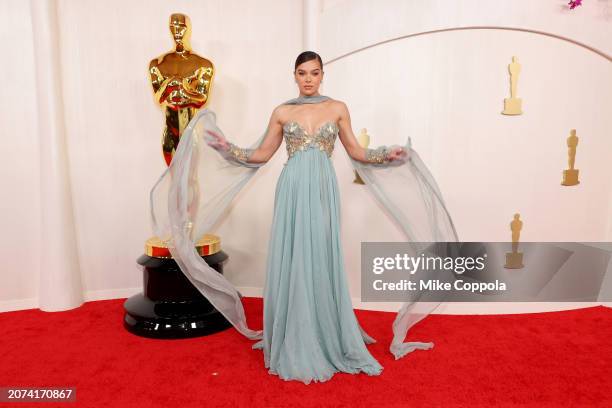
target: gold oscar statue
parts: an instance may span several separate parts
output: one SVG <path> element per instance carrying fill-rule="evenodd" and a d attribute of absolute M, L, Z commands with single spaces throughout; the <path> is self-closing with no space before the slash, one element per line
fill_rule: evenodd
<path fill-rule="evenodd" d="M 512 252 L 506 254 L 506 263 L 503 268 L 510 269 L 518 269 L 523 268 L 523 253 L 518 252 L 519 238 L 523 223 L 520 219 L 520 213 L 515 213 L 513 220 L 510 224 L 510 228 L 512 233 Z"/>
<path fill-rule="evenodd" d="M 150 62 L 149 69 L 151 84 L 153 88 L 155 100 L 165 110 L 166 123 L 162 140 L 162 148 L 165 161 L 169 165 L 179 142 L 182 132 L 196 112 L 208 102 L 214 74 L 214 67 L 212 62 L 192 52 L 190 43 L 191 25 L 189 17 L 183 14 L 171 14 L 169 26 L 175 45 L 175 50 L 160 56 Z"/>
<path fill-rule="evenodd" d="M 211 61 L 192 52 L 190 41 L 191 33 L 191 22 L 188 16 L 178 13 L 170 15 L 169 28 L 175 44 L 174 51 L 162 55 L 152 60 L 149 65 L 149 72 L 155 100 L 165 111 L 165 126 L 162 139 L 162 151 L 165 162 L 169 166 L 184 130 L 197 111 L 208 102 L 210 95 L 214 73 L 214 66 Z M 160 258 L 172 258 L 167 246 L 168 237 L 152 237 L 145 243 L 145 249 L 148 256 Z M 220 251 L 220 243 L 218 235 L 206 234 L 199 238 L 196 244 L 197 251 L 202 255 L 208 255 Z M 199 196 L 197 181 L 189 184 L 195 189 L 191 194 L 194 198 Z M 192 203 L 192 211 L 197 211 L 198 205 L 197 200 Z M 186 227 L 190 229 L 189 233 L 193 241 L 192 226 L 190 222 Z M 196 218 L 193 213 L 191 219 Z M 197 173 L 192 175 L 197 178 Z"/>
<path fill-rule="evenodd" d="M 571 186 L 576 185 L 580 183 L 579 179 L 578 181 L 579 170 L 574 168 L 576 152 L 577 147 L 579 139 L 576 135 L 576 130 L 571 128 L 570 135 L 566 140 L 568 149 L 568 161 L 569 169 L 563 171 L 563 180 L 561 184 L 565 186 Z"/>
<path fill-rule="evenodd" d="M 362 128 L 357 138 L 359 145 L 364 148 L 368 148 L 370 141 L 370 137 L 367 133 L 367 130 L 364 128 Z M 355 179 L 353 181 L 354 183 L 359 184 L 365 184 L 364 182 L 355 169 L 354 171 L 355 175 Z"/>
<path fill-rule="evenodd" d="M 145 242 L 145 253 L 136 262 L 143 267 L 143 291 L 128 298 L 124 304 L 124 327 L 133 334 L 154 338 L 186 338 L 208 335 L 231 327 L 230 323 L 186 277 L 169 250 L 170 237 L 152 237 Z M 210 61 L 192 53 L 189 43 L 190 19 L 184 14 L 172 14 L 170 18 L 170 28 L 175 44 L 175 50 L 151 61 L 149 71 L 156 102 L 165 110 L 165 128 L 162 141 L 164 161 L 169 167 L 184 130 L 199 108 L 203 107 L 209 99 L 214 69 Z M 223 264 L 229 257 L 221 248 L 220 238 L 216 235 L 205 233 L 195 241 L 193 224 L 189 222 L 185 226 L 197 252 L 211 268 L 223 274 Z M 192 197 L 199 197 L 196 171 L 190 173 L 190 185 L 193 190 L 189 192 Z M 197 198 L 190 206 L 190 219 L 195 219 L 198 209 Z"/>
<path fill-rule="evenodd" d="M 508 69 L 510 76 L 510 98 L 504 98 L 504 109 L 501 114 L 510 115 L 518 115 L 522 114 L 522 100 L 516 97 L 516 91 L 518 79 L 521 69 L 521 67 L 516 56 L 512 56 L 512 62 L 508 65 Z"/>

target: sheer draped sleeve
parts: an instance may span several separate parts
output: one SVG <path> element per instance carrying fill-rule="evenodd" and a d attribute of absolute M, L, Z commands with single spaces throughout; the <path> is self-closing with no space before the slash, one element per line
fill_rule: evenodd
<path fill-rule="evenodd" d="M 407 154 L 406 159 L 389 161 L 386 155 L 395 145 L 377 147 L 366 152 L 367 163 L 351 159 L 351 163 L 369 190 L 395 224 L 399 226 L 404 235 L 412 256 L 416 256 L 428 250 L 430 242 L 458 242 L 458 236 L 437 184 L 430 172 L 411 145 L 409 136 L 403 147 Z M 392 325 L 394 337 L 389 349 L 397 360 L 415 349 L 428 349 L 434 346 L 432 342 L 403 342 L 409 329 L 433 311 L 440 303 L 439 296 L 434 296 L 426 290 L 412 292 L 399 311 Z M 433 271 L 430 277 L 450 282 L 455 279 L 449 271 Z M 436 252 L 441 255 L 439 246 Z"/>
<path fill-rule="evenodd" d="M 153 232 L 168 243 L 169 251 L 187 278 L 236 329 L 250 339 L 261 339 L 262 330 L 255 331 L 248 327 L 240 295 L 234 286 L 220 273 L 208 265 L 195 249 L 195 240 L 212 230 L 217 223 L 227 211 L 230 204 L 241 190 L 256 173 L 263 163 L 249 163 L 245 160 L 261 143 L 267 133 L 267 129 L 251 147 L 241 148 L 232 143 L 229 150 L 214 149 L 210 144 L 215 139 L 207 132 L 212 131 L 225 138 L 216 123 L 216 115 L 207 108 L 197 113 L 182 134 L 179 144 L 170 165 L 155 184 L 150 193 L 150 209 Z"/>

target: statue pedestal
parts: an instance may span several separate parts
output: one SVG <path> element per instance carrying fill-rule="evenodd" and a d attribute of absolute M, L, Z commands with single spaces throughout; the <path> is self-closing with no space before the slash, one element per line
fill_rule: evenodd
<path fill-rule="evenodd" d="M 125 313 L 124 318 L 124 327 L 133 334 L 153 338 L 186 338 L 202 336 L 225 330 L 231 326 L 222 314 L 215 309 L 212 305 L 185 276 L 173 259 L 157 258 L 144 254 L 136 261 L 143 266 L 144 284 L 144 291 L 127 299 L 124 304 Z M 209 266 L 221 273 L 224 261 L 228 258 L 227 254 L 220 250 L 214 254 L 202 256 Z"/>
<path fill-rule="evenodd" d="M 563 170 L 563 180 L 561 184 L 566 186 L 570 186 L 579 184 L 580 183 L 578 179 L 579 171 L 578 169 L 569 169 L 567 170 Z"/>
<path fill-rule="evenodd" d="M 506 263 L 503 268 L 510 269 L 520 269 L 524 267 L 523 262 L 522 264 L 523 258 L 523 253 L 521 252 L 509 252 L 511 253 L 506 253 Z"/>
<path fill-rule="evenodd" d="M 501 114 L 508 115 L 518 115 L 522 114 L 522 100 L 519 98 L 508 98 L 504 99 L 504 109 Z"/>
<path fill-rule="evenodd" d="M 356 170 L 354 170 L 355 178 L 353 181 L 353 183 L 364 185 L 365 185 L 365 183 L 362 179 L 359 174 Z"/>

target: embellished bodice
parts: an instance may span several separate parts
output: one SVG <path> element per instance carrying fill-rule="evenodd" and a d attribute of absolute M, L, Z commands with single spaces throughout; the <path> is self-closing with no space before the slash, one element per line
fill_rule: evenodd
<path fill-rule="evenodd" d="M 285 140 L 289 159 L 299 150 L 303 151 L 309 148 L 316 148 L 325 152 L 330 157 L 333 151 L 335 142 L 339 129 L 337 124 L 332 121 L 327 121 L 317 129 L 313 135 L 308 134 L 297 121 L 289 121 L 283 125 L 283 135 Z"/>

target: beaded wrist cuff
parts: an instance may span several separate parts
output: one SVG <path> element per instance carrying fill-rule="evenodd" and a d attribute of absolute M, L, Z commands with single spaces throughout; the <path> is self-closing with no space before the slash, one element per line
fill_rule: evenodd
<path fill-rule="evenodd" d="M 381 146 L 375 149 L 367 148 L 365 156 L 367 162 L 381 164 L 389 162 L 388 156 L 389 150 L 387 146 Z"/>
<path fill-rule="evenodd" d="M 227 151 L 230 156 L 238 161 L 244 162 L 246 163 L 254 151 L 256 149 L 246 148 L 242 148 L 232 143 L 229 143 L 230 149 Z"/>

